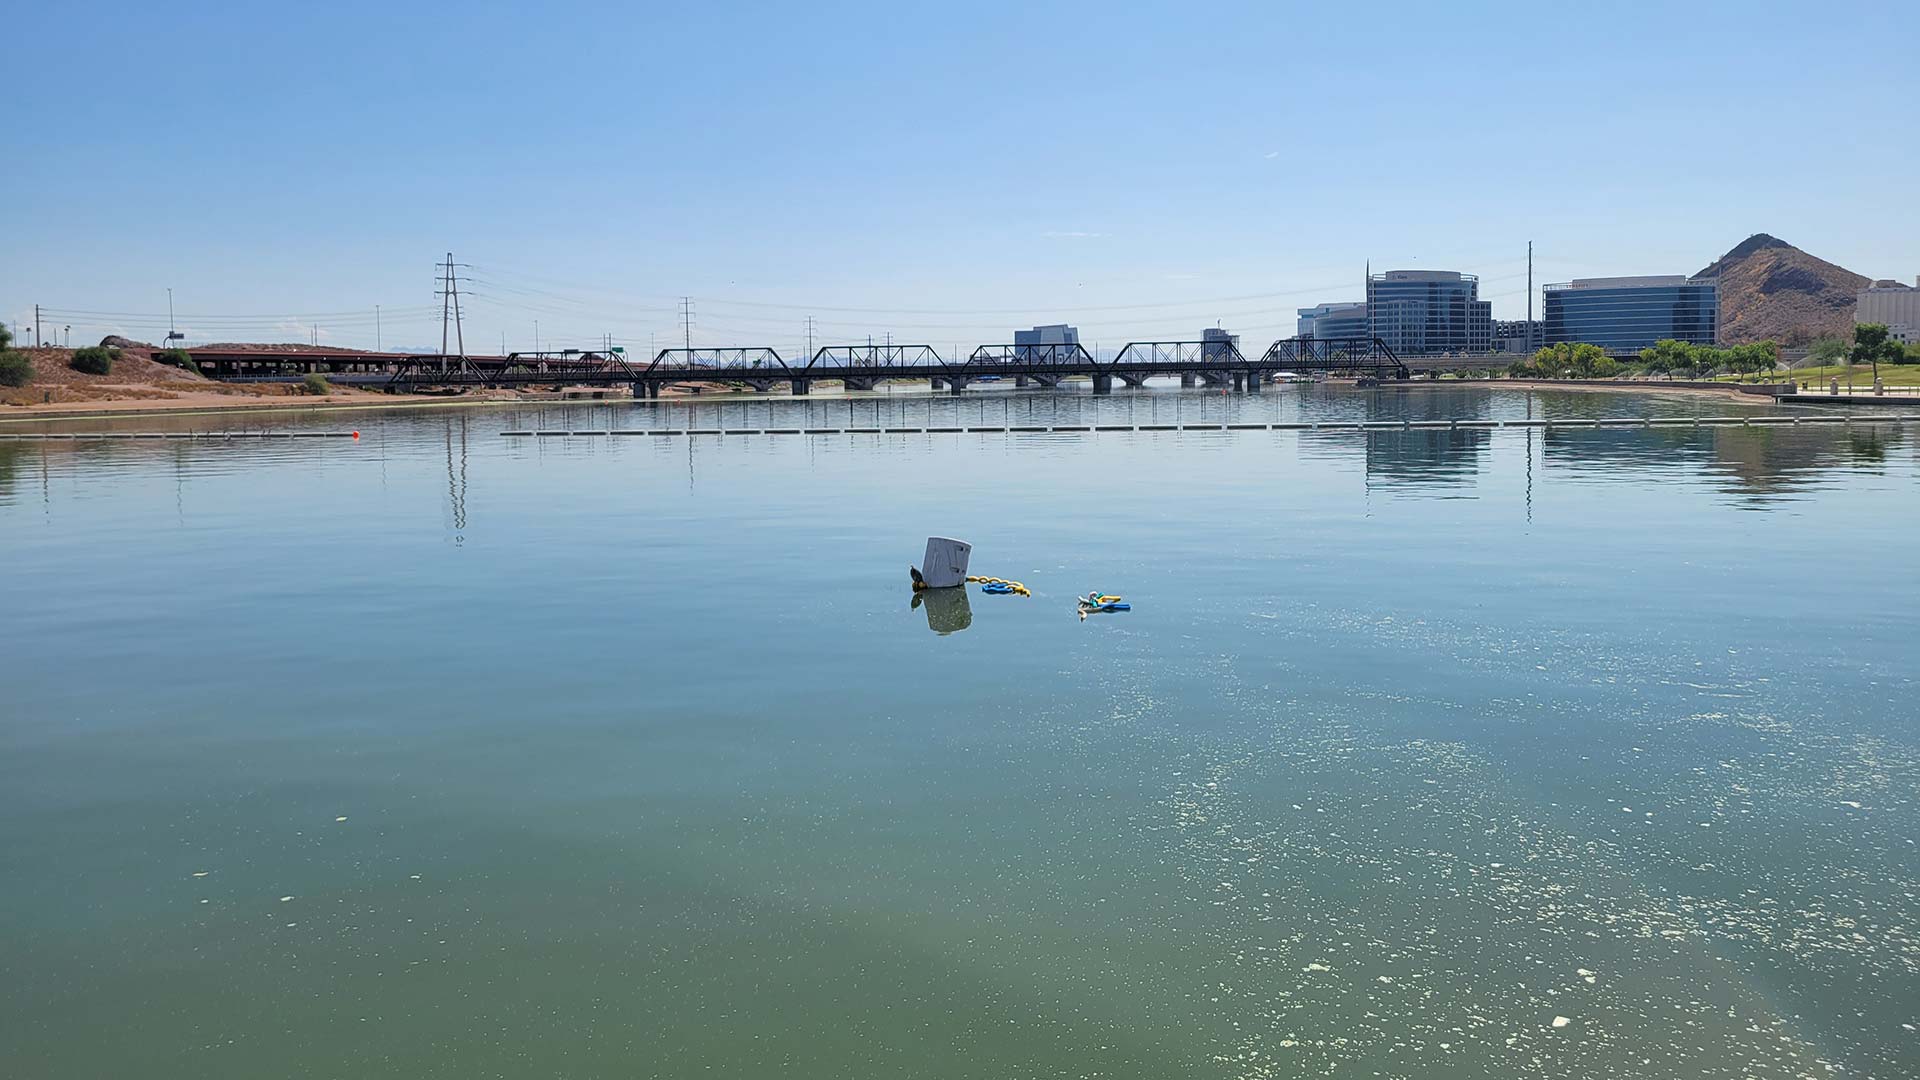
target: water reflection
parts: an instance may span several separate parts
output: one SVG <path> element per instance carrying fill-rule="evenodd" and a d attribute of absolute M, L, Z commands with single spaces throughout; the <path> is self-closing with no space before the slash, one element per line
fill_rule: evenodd
<path fill-rule="evenodd" d="M 256 474 L 298 462 L 331 467 L 376 459 L 383 491 L 391 464 L 402 476 L 414 461 L 434 461 L 448 536 L 461 545 L 469 528 L 469 483 L 504 461 L 565 461 L 584 456 L 648 460 L 650 468 L 674 465 L 690 496 L 696 484 L 776 460 L 898 462 L 918 457 L 958 455 L 953 467 L 965 472 L 989 452 L 1038 461 L 1079 456 L 1173 471 L 1244 455 L 1258 471 L 1334 468 L 1327 481 L 1358 465 L 1362 483 L 1397 498 L 1474 497 L 1512 482 L 1530 514 L 1536 491 L 1560 478 L 1608 482 L 1686 475 L 1749 507 L 1791 498 L 1845 470 L 1878 475 L 1913 457 L 1913 428 L 1900 424 L 1513 429 L 1467 428 L 1321 432 L 999 434 L 1001 428 L 1549 419 L 1782 415 L 1788 411 L 1768 402 L 1698 397 L 1523 390 L 1450 385 L 1360 391 L 1316 386 L 1273 388 L 1255 396 L 1192 392 L 1161 387 L 1107 396 L 998 391 L 961 396 L 891 393 L 812 398 L 748 397 L 656 402 L 603 402 L 401 411 L 128 417 L 62 421 L 58 430 L 80 432 L 364 429 L 367 438 L 350 446 L 322 440 L 96 440 L 0 442 L 0 505 L 19 502 L 31 482 L 45 489 L 70 479 L 94 488 L 165 471 L 184 518 L 192 485 L 215 475 Z M 874 434 L 659 438 L 636 435 L 504 441 L 498 433 L 510 429 L 638 431 L 690 429 L 824 429 Z M 932 436 L 884 431 L 977 426 L 987 431 Z"/>
<path fill-rule="evenodd" d="M 1891 453 L 1913 445 L 1908 427 L 1885 423 L 1859 426 L 1671 427 L 1602 429 L 1550 429 L 1541 434 L 1543 462 L 1565 474 L 1614 481 L 1679 472 L 1715 479 L 1719 491 L 1741 498 L 1743 505 L 1759 507 L 1824 484 L 1836 470 L 1883 472 Z"/>
<path fill-rule="evenodd" d="M 924 609 L 929 629 L 942 636 L 965 630 L 971 626 L 972 616 L 968 591 L 962 587 L 923 590 L 912 594 L 911 608 Z"/>

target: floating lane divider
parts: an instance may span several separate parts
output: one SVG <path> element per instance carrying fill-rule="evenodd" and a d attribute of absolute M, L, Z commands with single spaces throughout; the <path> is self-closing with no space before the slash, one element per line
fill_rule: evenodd
<path fill-rule="evenodd" d="M 16 432 L 0 431 L 0 440 L 28 441 L 75 440 L 97 441 L 103 440 L 160 439 L 210 441 L 287 438 L 336 438 L 357 440 L 361 437 L 358 431 L 260 431 L 157 432 Z"/>
<path fill-rule="evenodd" d="M 1365 432 L 1428 430 L 1484 430 L 1496 428 L 1532 428 L 1549 429 L 1610 427 L 1795 425 L 1804 423 L 1861 424 L 1920 423 L 1920 415 L 1844 413 L 1840 414 L 1666 417 L 1584 417 L 1499 420 L 1475 418 L 1444 420 L 1322 421 L 1317 422 L 1059 425 L 806 428 L 576 429 L 505 430 L 499 435 L 510 438 L 542 437 L 807 435 L 876 434 L 962 434 L 1136 432 L 1251 430 Z M 160 438 L 179 439 L 302 438 L 359 438 L 359 432 L 55 433 L 0 433 L 0 439 L 44 440 Z"/>

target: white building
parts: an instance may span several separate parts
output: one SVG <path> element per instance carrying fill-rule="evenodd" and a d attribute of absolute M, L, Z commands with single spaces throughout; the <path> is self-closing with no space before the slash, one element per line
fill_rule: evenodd
<path fill-rule="evenodd" d="M 1920 276 L 1916 276 L 1916 287 L 1910 287 L 1891 280 L 1877 281 L 1857 294 L 1854 324 L 1875 323 L 1887 325 L 1894 338 L 1905 343 L 1920 341 Z"/>

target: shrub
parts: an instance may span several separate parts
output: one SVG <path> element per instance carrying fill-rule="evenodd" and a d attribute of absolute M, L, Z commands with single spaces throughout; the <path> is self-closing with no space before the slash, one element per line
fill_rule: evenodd
<path fill-rule="evenodd" d="M 13 331 L 5 324 L 0 322 L 0 352 L 4 352 L 10 348 L 13 340 Z"/>
<path fill-rule="evenodd" d="M 11 351 L 0 352 L 0 385 L 15 387 L 25 386 L 32 380 L 34 373 L 33 366 L 25 354 Z"/>
<path fill-rule="evenodd" d="M 96 375 L 106 375 L 110 373 L 114 361 L 118 359 L 118 350 L 96 346 L 76 350 L 69 364 L 70 368 L 81 373 Z"/>
<path fill-rule="evenodd" d="M 186 350 L 178 348 L 173 348 L 155 354 L 154 359 L 160 363 L 191 371 L 196 374 L 201 373 L 197 364 Z"/>
<path fill-rule="evenodd" d="M 325 395 L 331 392 L 332 388 L 323 374 L 315 371 L 306 375 L 301 384 L 301 389 L 303 393 L 316 396 Z"/>

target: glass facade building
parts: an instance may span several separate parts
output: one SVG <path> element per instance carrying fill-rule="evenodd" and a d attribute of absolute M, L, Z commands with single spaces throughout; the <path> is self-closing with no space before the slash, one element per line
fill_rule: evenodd
<path fill-rule="evenodd" d="M 1473 353 L 1485 353 L 1492 348 L 1491 302 L 1478 299 L 1476 277 L 1449 271 L 1416 271 L 1399 270 L 1368 276 L 1366 309 L 1370 336 L 1377 337 L 1397 354 L 1407 356 Z"/>
<path fill-rule="evenodd" d="M 1719 318 L 1717 282 L 1710 278 L 1691 279 L 1676 274 L 1671 276 L 1581 279 L 1543 287 L 1545 343 L 1586 343 L 1600 346 L 1615 354 L 1634 353 L 1666 338 L 1703 346 L 1716 343 Z"/>
<path fill-rule="evenodd" d="M 1297 336 L 1324 339 L 1365 337 L 1369 334 L 1367 306 L 1364 302 L 1333 302 L 1297 309 Z"/>
<path fill-rule="evenodd" d="M 1016 356 L 1028 360 L 1046 360 L 1055 354 L 1045 346 L 1072 345 L 1078 343 L 1078 332 L 1076 327 L 1065 324 L 1038 325 L 1029 330 L 1015 330 L 1013 344 L 1020 347 L 1016 352 Z"/>

